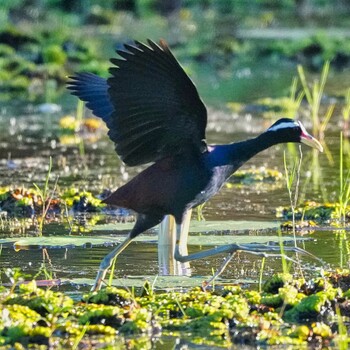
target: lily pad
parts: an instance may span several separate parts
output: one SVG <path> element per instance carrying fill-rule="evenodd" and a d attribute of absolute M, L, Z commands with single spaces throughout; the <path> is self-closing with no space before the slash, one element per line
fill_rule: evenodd
<path fill-rule="evenodd" d="M 18 240 L 19 239 L 11 238 L 1 239 L 0 244 L 3 248 L 14 247 L 15 250 L 24 250 L 48 248 L 54 249 L 61 248 L 71 248 L 82 247 L 89 248 L 95 246 L 112 246 L 120 243 L 127 237 L 124 235 L 117 236 L 77 236 L 51 237 L 29 237 Z M 293 237 L 289 236 L 284 236 L 280 237 L 276 235 L 272 236 L 233 235 L 195 235 L 188 238 L 188 245 L 199 246 L 217 246 L 234 243 L 243 244 L 257 243 L 262 244 L 272 243 L 277 244 L 282 240 L 283 243 L 289 243 L 293 242 Z M 140 235 L 134 240 L 140 242 L 157 244 L 158 240 L 158 235 Z M 306 239 L 304 238 L 297 238 L 298 241 Z"/>
<path fill-rule="evenodd" d="M 60 237 L 56 236 L 54 237 L 29 237 L 18 240 L 18 239 L 11 242 L 15 250 L 27 250 L 31 249 L 52 248 L 65 248 L 86 247 L 86 248 L 94 246 L 111 246 L 119 243 L 125 238 L 115 237 L 110 237 L 102 236 L 104 237 L 82 236 L 66 236 Z M 4 239 L 0 240 L 0 244 L 4 244 L 5 248 L 7 243 L 13 239 Z"/>
<path fill-rule="evenodd" d="M 112 286 L 125 287 L 134 287 L 136 288 L 144 286 L 145 282 L 149 282 L 153 289 L 172 289 L 191 288 L 200 286 L 204 281 L 209 280 L 211 276 L 199 276 L 194 277 L 186 276 L 153 276 L 129 276 L 121 278 L 113 279 Z M 73 284 L 81 286 L 83 285 L 90 286 L 94 284 L 95 280 L 87 278 L 76 278 L 72 279 L 61 279 L 62 284 Z M 241 284 L 250 283 L 248 284 L 256 283 L 256 281 L 251 279 L 233 280 L 228 279 L 222 280 L 218 277 L 215 281 L 215 285 L 224 285 Z"/>
<path fill-rule="evenodd" d="M 195 233 L 226 231 L 236 232 L 253 231 L 276 229 L 280 226 L 280 222 L 256 221 L 227 221 L 196 221 L 192 220 L 190 224 L 190 232 Z M 92 229 L 95 231 L 129 231 L 134 225 L 134 223 L 114 223 L 112 224 L 97 225 Z"/>
<path fill-rule="evenodd" d="M 238 235 L 230 234 L 218 235 L 208 234 L 215 232 L 222 232 L 239 233 L 252 231 L 257 232 L 265 230 L 276 230 L 279 226 L 278 222 L 250 221 L 192 221 L 190 227 L 190 233 L 197 233 L 197 235 L 189 235 L 188 245 L 209 246 L 215 246 L 236 243 L 242 244 L 251 243 L 263 243 L 275 242 L 277 245 L 280 241 L 280 237 L 276 235 L 274 236 Z M 6 247 L 13 246 L 15 250 L 22 250 L 48 248 L 70 248 L 81 247 L 104 246 L 112 246 L 120 243 L 125 239 L 126 235 L 118 235 L 114 236 L 108 235 L 87 235 L 85 236 L 69 236 L 27 237 L 22 239 L 14 238 L 10 238 L 0 239 L 0 245 Z M 112 231 L 113 233 L 118 231 L 127 232 L 133 227 L 134 223 L 117 223 L 113 224 L 98 225 L 94 226 L 94 232 L 107 232 Z M 158 235 L 147 234 L 137 236 L 136 241 L 156 243 L 158 239 Z M 283 242 L 292 241 L 291 237 L 283 237 Z"/>

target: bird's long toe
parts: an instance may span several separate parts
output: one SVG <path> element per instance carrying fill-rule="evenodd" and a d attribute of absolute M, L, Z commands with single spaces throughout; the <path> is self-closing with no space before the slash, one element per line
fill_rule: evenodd
<path fill-rule="evenodd" d="M 102 282 L 104 278 L 105 272 L 100 270 L 99 270 L 96 277 L 94 284 L 91 290 L 92 292 L 99 291 L 101 288 Z"/>
<path fill-rule="evenodd" d="M 283 246 L 283 249 L 278 245 L 252 243 L 248 244 L 237 244 L 238 249 L 237 250 L 265 257 L 277 256 L 281 257 L 282 256 L 287 257 L 283 252 L 290 252 L 297 253 L 309 256 L 318 261 L 322 262 L 322 260 L 305 250 L 301 248 L 293 246 L 294 247 L 287 246 Z"/>

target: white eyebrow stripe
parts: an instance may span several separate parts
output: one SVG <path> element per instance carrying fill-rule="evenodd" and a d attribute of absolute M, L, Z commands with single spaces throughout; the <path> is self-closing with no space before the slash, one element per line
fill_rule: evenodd
<path fill-rule="evenodd" d="M 288 128 L 292 128 L 299 125 L 297 122 L 292 122 L 294 123 L 288 122 L 283 122 L 283 123 L 273 126 L 268 129 L 271 131 L 276 131 L 280 129 Z"/>
<path fill-rule="evenodd" d="M 301 122 L 298 122 L 299 125 L 301 129 L 303 134 L 308 135 L 310 134 L 308 133 L 302 123 L 301 125 Z"/>

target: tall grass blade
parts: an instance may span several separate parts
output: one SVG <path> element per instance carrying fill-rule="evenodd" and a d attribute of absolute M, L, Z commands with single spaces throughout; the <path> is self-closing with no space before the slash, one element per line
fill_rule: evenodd
<path fill-rule="evenodd" d="M 260 269 L 259 278 L 258 289 L 260 294 L 262 292 L 262 288 L 263 274 L 266 259 L 264 256 L 261 261 L 261 265 Z M 283 254 L 282 257 L 282 267 L 284 267 L 283 262 L 284 259 L 285 261 Z M 281 246 L 281 252 L 282 254 L 283 247 L 283 243 Z M 284 269 L 283 270 L 284 272 Z"/>
<path fill-rule="evenodd" d="M 35 183 L 33 183 L 33 184 L 37 191 L 39 196 L 40 196 L 42 203 L 42 211 L 41 215 L 38 220 L 39 221 L 39 225 L 38 230 L 40 235 L 42 234 L 44 222 L 47 214 L 48 208 L 49 210 L 54 195 L 56 191 L 59 177 L 56 178 L 54 186 L 52 191 L 50 195 L 49 194 L 49 182 L 51 174 L 52 168 L 52 157 L 50 157 L 49 160 L 49 165 L 45 180 L 45 182 L 43 188 L 41 188 Z"/>

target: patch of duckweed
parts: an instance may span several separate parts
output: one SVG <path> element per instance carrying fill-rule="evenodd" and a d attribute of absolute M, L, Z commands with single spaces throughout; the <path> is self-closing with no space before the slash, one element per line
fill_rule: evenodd
<path fill-rule="evenodd" d="M 129 292 L 125 290 L 112 287 L 107 287 L 99 292 L 90 294 L 84 296 L 83 299 L 86 303 L 99 304 L 107 305 L 124 307 L 132 305 L 134 302 L 134 298 L 132 298 Z"/>
<path fill-rule="evenodd" d="M 280 182 L 283 178 L 283 174 L 277 170 L 263 167 L 258 168 L 253 168 L 245 170 L 238 170 L 230 177 L 229 182 L 225 185 L 229 188 L 236 184 L 243 185 L 248 185 L 260 183 L 265 184 L 274 184 Z"/>
<path fill-rule="evenodd" d="M 334 273 L 328 272 L 325 276 L 308 280 L 294 278 L 290 275 L 279 274 L 271 277 L 265 284 L 262 292 L 243 289 L 239 286 L 228 286 L 216 291 L 203 291 L 197 288 L 182 292 L 155 293 L 150 290 L 140 295 L 118 288 L 109 287 L 97 292 L 86 294 L 79 302 L 61 293 L 38 288 L 34 282 L 19 287 L 17 293 L 4 289 L 0 295 L 0 345 L 5 346 L 21 347 L 39 346 L 45 349 L 54 343 L 61 347 L 73 346 L 79 340 L 83 345 L 100 347 L 118 345 L 133 344 L 133 349 L 151 345 L 144 339 L 152 337 L 153 342 L 161 341 L 162 337 L 178 337 L 192 343 L 226 348 L 238 343 L 253 346 L 268 346 L 293 345 L 303 348 L 316 345 L 320 348 L 337 343 L 337 328 L 335 322 L 336 307 L 343 315 L 347 315 L 350 295 L 350 272 L 345 270 Z"/>
<path fill-rule="evenodd" d="M 4 302 L 4 305 L 21 305 L 26 306 L 33 310 L 42 316 L 52 315 L 58 313 L 64 315 L 73 305 L 72 299 L 66 296 L 62 293 L 56 292 L 49 290 L 44 290 L 37 287 L 35 281 L 28 284 L 24 284 L 20 285 L 19 289 L 20 295 L 10 294 Z"/>
<path fill-rule="evenodd" d="M 74 187 L 64 189 L 56 190 L 52 197 L 47 197 L 45 204 L 46 212 L 44 218 L 42 213 L 43 209 L 42 197 L 36 188 L 15 188 L 5 187 L 0 189 L 0 231 L 9 232 L 13 234 L 21 234 L 28 233 L 35 234 L 40 232 L 39 227 L 40 222 L 44 219 L 44 224 L 64 225 L 69 226 L 70 232 L 87 232 L 104 218 L 104 214 L 114 210 L 102 203 L 102 199 L 109 195 L 109 191 L 105 191 L 99 195 L 95 195 L 87 191 L 80 191 Z M 122 221 L 127 217 L 130 219 L 129 211 L 118 211 L 118 218 Z"/>
<path fill-rule="evenodd" d="M 13 188 L 5 187 L 0 189 L 0 212 L 6 212 L 7 216 L 29 217 L 35 214 L 40 214 L 42 210 L 42 200 L 36 188 Z M 61 214 L 65 210 L 66 206 L 76 212 L 100 212 L 105 206 L 100 198 L 87 191 L 82 192 L 77 189 L 72 187 L 67 189 L 60 193 L 55 194 L 55 198 L 51 198 L 50 204 L 47 214 L 49 216 Z"/>
<path fill-rule="evenodd" d="M 100 210 L 106 206 L 102 203 L 101 199 L 96 197 L 92 193 L 87 191 L 81 192 L 75 188 L 69 188 L 61 194 L 60 198 L 65 201 L 69 208 L 71 208 L 76 211 L 89 212 L 95 212 Z"/>
<path fill-rule="evenodd" d="M 279 273 L 277 274 L 276 274 L 270 278 L 265 282 L 263 287 L 263 291 L 267 293 L 275 294 L 278 292 L 279 288 L 283 287 L 286 284 L 288 284 L 293 281 L 293 276 L 289 274 L 285 273 Z"/>
<path fill-rule="evenodd" d="M 326 203 L 322 204 L 312 201 L 306 201 L 298 206 L 295 211 L 295 216 L 297 220 L 303 220 L 305 221 L 303 225 L 311 226 L 315 226 L 315 223 L 337 225 L 339 221 L 339 203 Z M 288 220 L 292 220 L 292 212 L 290 207 L 277 207 L 276 210 L 276 216 Z M 345 221 L 350 222 L 350 205 L 346 209 Z M 286 228 L 288 228 L 288 223 L 286 223 Z"/>

